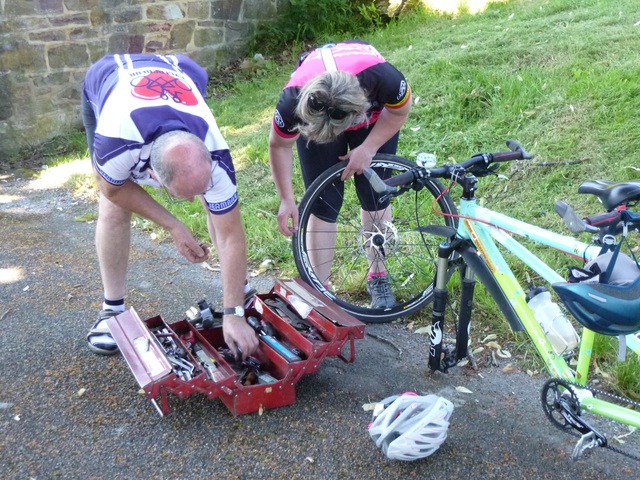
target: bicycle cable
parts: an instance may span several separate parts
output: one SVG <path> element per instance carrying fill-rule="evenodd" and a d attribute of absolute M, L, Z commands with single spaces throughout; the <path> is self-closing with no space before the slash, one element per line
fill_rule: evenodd
<path fill-rule="evenodd" d="M 625 451 L 617 447 L 611 445 L 606 441 L 606 437 L 599 434 L 587 423 L 581 420 L 576 422 L 576 418 L 580 419 L 580 414 L 573 411 L 566 412 L 575 419 L 569 424 L 573 429 L 569 430 L 551 417 L 550 413 L 545 411 L 552 424 L 572 436 L 581 437 L 575 430 L 579 429 L 577 428 L 576 423 L 583 425 L 583 429 L 588 429 L 591 433 L 604 438 L 604 442 L 601 446 L 629 458 L 640 461 L 640 455 Z M 597 388 L 579 384 L 561 379 L 561 383 L 591 392 L 592 394 L 610 398 L 619 404 L 624 404 L 624 406 L 632 406 L 640 410 L 640 403 L 627 398 L 604 391 Z M 444 217 L 449 217 L 459 219 L 466 219 L 480 222 L 496 228 L 500 228 L 486 221 L 457 214 L 448 214 L 436 209 L 435 206 L 440 198 L 448 193 L 457 182 L 452 182 L 434 201 L 431 207 L 433 212 Z M 550 382 L 557 379 L 552 379 L 545 384 L 544 389 L 548 389 Z"/>

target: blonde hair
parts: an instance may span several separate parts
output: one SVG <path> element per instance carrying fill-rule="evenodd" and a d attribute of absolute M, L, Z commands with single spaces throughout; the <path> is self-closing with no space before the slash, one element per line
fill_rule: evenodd
<path fill-rule="evenodd" d="M 295 112 L 302 122 L 297 127 L 301 134 L 309 140 L 320 144 L 333 142 L 347 128 L 367 121 L 366 113 L 371 106 L 366 93 L 355 76 L 346 72 L 339 71 L 323 72 L 309 81 L 300 92 Z M 336 111 L 346 113 L 345 117 L 341 119 L 332 118 L 330 113 Z M 313 105 L 320 105 L 321 109 L 313 108 Z"/>

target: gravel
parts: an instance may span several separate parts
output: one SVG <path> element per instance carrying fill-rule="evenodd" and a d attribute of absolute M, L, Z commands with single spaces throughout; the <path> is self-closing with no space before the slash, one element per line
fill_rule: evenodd
<path fill-rule="evenodd" d="M 574 463 L 570 458 L 576 438 L 558 430 L 547 420 L 540 406 L 540 389 L 546 378 L 521 372 L 512 358 L 493 368 L 482 360 L 478 371 L 459 366 L 447 374 L 429 374 L 426 368 L 427 338 L 408 330 L 403 323 L 367 326 L 365 338 L 356 342 L 356 361 L 351 364 L 327 357 L 316 374 L 303 376 L 296 386 L 296 402 L 290 406 L 234 417 L 221 401 L 196 394 L 182 400 L 170 395 L 170 414 L 162 419 L 139 390 L 123 358 L 95 356 L 86 346 L 85 335 L 100 307 L 101 289 L 93 242 L 95 224 L 77 220 L 95 215 L 96 204 L 73 197 L 57 183 L 46 184 L 0 175 L 0 387 L 0 477 L 15 479 L 84 478 L 153 479 L 401 479 L 443 477 L 501 479 L 638 479 L 638 463 L 600 448 Z M 169 323 L 183 319 L 185 310 L 204 297 L 215 303 L 221 295 L 218 273 L 192 265 L 178 256 L 172 244 L 154 241 L 142 231 L 133 232 L 128 302 L 144 318 L 160 315 Z M 414 462 L 389 461 L 378 451 L 366 432 L 370 414 L 362 406 L 405 390 L 442 395 L 455 403 L 447 440 L 432 457 Z M 272 287 L 274 279 L 263 275 L 251 281 L 262 294 Z M 604 422 L 602 427 L 611 436 L 627 433 L 627 428 Z M 626 438 L 626 446 L 640 451 L 637 431 Z"/>

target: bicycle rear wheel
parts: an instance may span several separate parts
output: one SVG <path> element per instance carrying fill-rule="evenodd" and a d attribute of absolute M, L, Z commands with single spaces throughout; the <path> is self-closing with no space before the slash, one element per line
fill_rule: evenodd
<path fill-rule="evenodd" d="M 373 221 L 366 226 L 359 201 L 352 181 L 345 182 L 344 189 L 340 188 L 340 177 L 346 165 L 342 162 L 325 171 L 316 179 L 305 193 L 299 205 L 299 229 L 293 238 L 293 254 L 296 266 L 302 279 L 355 317 L 367 323 L 385 323 L 416 312 L 433 300 L 432 288 L 438 244 L 444 239 L 428 233 L 421 228 L 430 225 L 456 227 L 456 218 L 433 213 L 432 207 L 435 201 L 438 210 L 448 215 L 458 213 L 454 203 L 439 180 L 427 180 L 424 189 L 407 192 L 393 199 L 384 218 L 377 212 L 370 212 Z M 393 307 L 384 309 L 371 309 L 371 298 L 367 292 L 367 279 L 374 255 L 383 259 L 391 289 L 397 302 Z M 415 163 L 395 155 L 377 154 L 370 165 L 377 169 L 387 169 L 386 174 L 396 175 L 415 167 Z M 311 213 L 319 207 L 330 208 L 327 198 L 340 196 L 342 203 L 334 226 L 321 222 Z M 314 226 L 329 226 L 336 231 L 328 232 Z M 334 237 L 335 248 L 327 261 L 327 253 L 332 250 Z M 324 265 L 317 261 L 322 256 Z M 323 235 L 330 240 L 322 241 Z"/>

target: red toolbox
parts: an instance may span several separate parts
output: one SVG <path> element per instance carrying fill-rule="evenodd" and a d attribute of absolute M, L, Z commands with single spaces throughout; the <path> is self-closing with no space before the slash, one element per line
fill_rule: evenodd
<path fill-rule="evenodd" d="M 364 337 L 364 324 L 345 312 L 299 279 L 277 281 L 269 293 L 256 295 L 244 313 L 250 321 L 257 322 L 268 335 L 260 338 L 260 348 L 244 362 L 238 362 L 230 354 L 224 342 L 220 323 L 207 329 L 188 319 L 167 323 L 159 315 L 143 321 L 133 308 L 107 320 L 107 324 L 137 382 L 162 417 L 169 412 L 169 392 L 183 400 L 194 393 L 201 393 L 210 398 L 218 398 L 236 415 L 289 405 L 295 401 L 295 385 L 303 375 L 317 372 L 322 361 L 328 356 L 336 356 L 349 364 L 355 360 L 355 340 Z"/>

